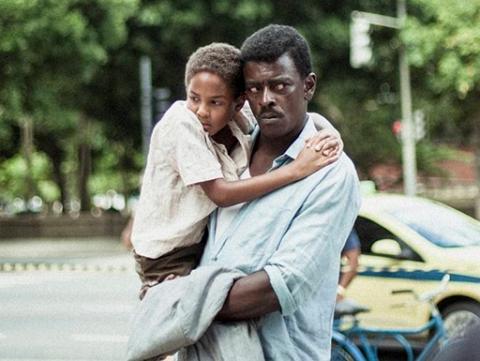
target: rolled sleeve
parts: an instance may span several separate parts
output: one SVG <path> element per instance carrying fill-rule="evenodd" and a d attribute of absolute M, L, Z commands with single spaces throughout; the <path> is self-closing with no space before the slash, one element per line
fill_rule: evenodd
<path fill-rule="evenodd" d="M 264 269 L 268 276 L 270 280 L 271 285 L 276 295 L 282 310 L 282 314 L 287 315 L 292 314 L 297 308 L 296 300 L 292 295 L 284 279 L 280 270 L 276 267 L 272 265 L 267 265 Z"/>
<path fill-rule="evenodd" d="M 340 261 L 340 253 L 356 217 L 360 203 L 358 191 L 358 179 L 353 168 L 347 160 L 343 157 L 336 166 L 326 169 L 321 180 L 306 198 L 302 207 L 288 228 L 279 247 L 270 259 L 264 268 L 269 276 L 272 288 L 277 296 L 283 315 L 291 315 L 317 291 L 326 292 L 326 296 L 334 299 Z"/>

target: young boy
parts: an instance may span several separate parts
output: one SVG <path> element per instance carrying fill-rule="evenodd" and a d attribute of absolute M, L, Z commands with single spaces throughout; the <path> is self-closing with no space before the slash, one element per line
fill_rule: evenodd
<path fill-rule="evenodd" d="M 149 287 L 161 282 L 171 275 L 186 275 L 195 267 L 202 253 L 203 247 L 202 238 L 209 214 L 218 206 L 223 207 L 249 201 L 309 175 L 336 160 L 339 154 L 339 138 L 334 136 L 323 137 L 319 136 L 310 140 L 295 161 L 272 172 L 245 180 L 239 180 L 239 175 L 247 168 L 250 155 L 250 135 L 242 132 L 240 125 L 248 134 L 248 128 L 254 121 L 253 114 L 241 110 L 244 104 L 243 89 L 244 85 L 239 50 L 227 44 L 213 43 L 194 52 L 190 57 L 186 66 L 185 81 L 187 96 L 186 102 L 175 102 L 153 130 L 141 191 L 133 226 L 132 240 L 138 272 L 142 282 L 140 298 L 144 296 Z"/>

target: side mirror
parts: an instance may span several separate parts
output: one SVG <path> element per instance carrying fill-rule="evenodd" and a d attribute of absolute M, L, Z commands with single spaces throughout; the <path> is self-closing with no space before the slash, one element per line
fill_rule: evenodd
<path fill-rule="evenodd" d="M 374 254 L 396 257 L 397 257 L 401 256 L 402 252 L 402 250 L 398 242 L 392 239 L 382 239 L 377 241 L 372 245 L 371 250 Z"/>

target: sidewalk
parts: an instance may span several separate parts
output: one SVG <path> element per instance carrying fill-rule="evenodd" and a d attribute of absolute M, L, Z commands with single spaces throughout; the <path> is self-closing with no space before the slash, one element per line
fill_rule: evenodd
<path fill-rule="evenodd" d="M 48 239 L 38 238 L 40 239 L 16 239 L 0 241 L 0 271 L 42 270 L 89 271 L 134 271 L 134 261 L 130 251 L 126 250 L 118 239 L 112 238 L 70 238 Z"/>

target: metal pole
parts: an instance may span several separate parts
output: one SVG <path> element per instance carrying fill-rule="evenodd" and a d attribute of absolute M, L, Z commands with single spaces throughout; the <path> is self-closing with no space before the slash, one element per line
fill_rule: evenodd
<path fill-rule="evenodd" d="M 416 193 L 416 156 L 414 130 L 412 115 L 412 106 L 410 82 L 410 75 L 408 61 L 405 47 L 401 44 L 399 51 L 400 84 L 401 96 L 402 126 L 402 150 L 404 186 L 404 193 L 409 196 L 414 196 Z M 406 0 L 397 0 L 397 16 L 401 24 L 404 24 L 406 17 Z"/>
<path fill-rule="evenodd" d="M 150 136 L 152 124 L 152 95 L 151 66 L 151 62 L 150 57 L 146 56 L 142 56 L 140 59 L 139 71 L 140 79 L 140 90 L 142 134 L 142 144 L 143 152 L 146 158 L 148 153 Z"/>

